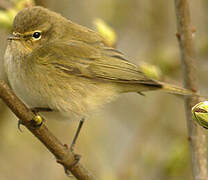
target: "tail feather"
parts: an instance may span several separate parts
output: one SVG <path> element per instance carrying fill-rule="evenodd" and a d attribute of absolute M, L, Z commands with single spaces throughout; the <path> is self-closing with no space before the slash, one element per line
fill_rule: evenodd
<path fill-rule="evenodd" d="M 177 85 L 174 85 L 166 83 L 160 82 L 162 86 L 161 90 L 162 90 L 169 93 L 174 94 L 189 96 L 197 95 L 196 92 L 191 91 L 191 90 L 176 86 Z"/>

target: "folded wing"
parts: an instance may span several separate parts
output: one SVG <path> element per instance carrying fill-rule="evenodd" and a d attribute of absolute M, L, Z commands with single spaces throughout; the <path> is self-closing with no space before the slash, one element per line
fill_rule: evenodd
<path fill-rule="evenodd" d="M 137 84 L 137 83 L 155 86 L 161 86 L 158 82 L 151 79 L 147 77 L 141 72 L 137 66 L 131 63 L 124 58 L 123 54 L 115 49 L 103 46 L 96 46 L 82 42 L 78 41 L 72 41 L 68 42 L 55 42 L 46 44 L 40 47 L 33 51 L 30 57 L 36 57 L 30 59 L 36 59 L 39 64 L 43 64 L 55 67 L 57 70 L 61 70 L 65 73 L 76 76 L 101 80 L 122 83 L 128 83 Z"/>

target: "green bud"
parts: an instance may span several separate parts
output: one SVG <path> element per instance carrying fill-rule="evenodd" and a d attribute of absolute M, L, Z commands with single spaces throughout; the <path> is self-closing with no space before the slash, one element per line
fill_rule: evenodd
<path fill-rule="evenodd" d="M 96 29 L 99 33 L 106 41 L 109 46 L 114 47 L 117 39 L 117 36 L 113 28 L 106 24 L 106 22 L 101 19 L 97 18 L 98 19 L 95 19 L 93 23 L 95 24 Z"/>
<path fill-rule="evenodd" d="M 31 6 L 34 4 L 33 0 L 15 0 L 13 4 L 14 4 L 12 8 L 5 10 L 1 10 L 0 13 L 0 27 L 6 28 L 7 29 L 11 29 L 12 27 L 13 20 L 17 13 L 22 9 L 26 7 Z"/>
<path fill-rule="evenodd" d="M 195 105 L 192 109 L 192 111 L 193 119 L 203 127 L 207 129 L 208 129 L 208 101 L 203 101 L 205 102 L 201 102 Z"/>
<path fill-rule="evenodd" d="M 11 8 L 10 10 L 4 11 L 0 11 L 0 27 L 11 28 L 12 26 L 13 18 L 15 17 L 16 13 L 17 12 L 14 12 Z"/>
<path fill-rule="evenodd" d="M 143 73 L 148 77 L 153 79 L 160 80 L 162 75 L 161 70 L 157 67 L 153 65 L 146 63 L 142 62 L 144 63 L 140 63 L 140 67 Z"/>

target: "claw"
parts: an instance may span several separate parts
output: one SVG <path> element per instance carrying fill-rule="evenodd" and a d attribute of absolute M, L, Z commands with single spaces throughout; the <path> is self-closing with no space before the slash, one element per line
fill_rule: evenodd
<path fill-rule="evenodd" d="M 43 112 L 52 112 L 53 110 L 49 108 L 41 107 L 35 107 L 31 109 L 34 113 Z"/>
<path fill-rule="evenodd" d="M 17 123 L 18 129 L 20 132 L 23 132 L 21 128 L 21 124 L 22 124 L 20 120 L 18 120 L 18 125 Z"/>
<path fill-rule="evenodd" d="M 80 161 L 81 157 L 82 156 L 78 154 L 74 154 L 75 159 L 74 160 L 73 165 L 72 163 L 71 167 L 72 169 L 75 165 L 76 167 L 76 164 Z M 73 176 L 69 170 L 65 167 L 64 166 L 64 171 L 67 177 L 68 177 L 72 178 Z M 61 160 L 57 160 L 58 163 L 62 163 Z"/>
<path fill-rule="evenodd" d="M 74 166 L 80 161 L 81 157 L 81 155 L 79 154 L 75 154 L 75 161 L 72 166 Z"/>
<path fill-rule="evenodd" d="M 67 177 L 72 178 L 73 176 L 69 170 L 65 167 L 64 166 L 64 171 Z"/>
<path fill-rule="evenodd" d="M 72 164 L 71 164 L 69 169 L 66 168 L 64 165 L 63 161 L 60 159 L 56 159 L 57 163 L 59 163 L 63 165 L 64 167 L 64 171 L 67 177 L 68 177 L 72 178 L 73 176 L 70 171 L 71 170 L 68 170 L 72 168 L 77 165 L 77 164 L 80 160 L 81 159 L 81 155 L 77 154 L 76 154 L 72 152 L 74 156 L 74 160 Z M 66 150 L 71 151 L 71 149 L 67 147 L 69 146 L 66 144 L 63 145 L 68 149 Z"/>
<path fill-rule="evenodd" d="M 40 115 L 36 115 L 32 120 L 31 122 L 32 126 L 36 127 L 40 127 L 43 123 L 43 119 Z M 23 132 L 21 128 L 22 123 L 21 120 L 18 120 L 18 125 L 17 123 L 18 129 L 20 132 Z"/>
<path fill-rule="evenodd" d="M 141 92 L 136 92 L 139 94 L 143 96 L 145 96 L 145 94 Z"/>

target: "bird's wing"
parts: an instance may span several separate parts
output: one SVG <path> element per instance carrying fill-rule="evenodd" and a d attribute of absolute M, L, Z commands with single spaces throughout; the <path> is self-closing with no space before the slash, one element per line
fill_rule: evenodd
<path fill-rule="evenodd" d="M 137 66 L 129 62 L 124 58 L 122 53 L 112 48 L 102 46 L 96 47 L 95 46 L 78 41 L 71 41 L 69 42 L 56 42 L 45 44 L 45 45 L 35 49 L 30 55 L 34 61 L 38 64 L 44 64 L 54 68 L 56 68 L 56 70 L 60 70 L 67 74 L 83 77 L 103 80 L 115 82 L 126 83 L 137 83 L 153 85 L 159 85 L 156 81 L 152 80 L 144 75 Z"/>

